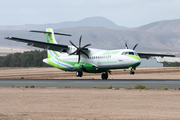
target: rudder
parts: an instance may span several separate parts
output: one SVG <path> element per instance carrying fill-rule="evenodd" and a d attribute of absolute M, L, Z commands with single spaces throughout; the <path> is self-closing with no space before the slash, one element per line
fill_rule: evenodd
<path fill-rule="evenodd" d="M 53 30 L 54 29 L 48 28 L 47 27 L 46 32 L 50 32 L 51 33 L 46 33 L 47 42 L 50 43 L 52 43 L 57 44 L 57 40 L 56 42 L 55 38 Z"/>
<path fill-rule="evenodd" d="M 50 43 L 57 44 L 57 40 L 56 42 L 55 38 L 53 30 L 54 29 L 48 28 L 47 27 L 46 32 L 50 32 L 51 33 L 46 33 L 46 39 L 48 43 Z M 60 55 L 60 52 L 58 52 L 51 50 L 47 50 L 47 52 L 48 58 L 53 57 Z"/>

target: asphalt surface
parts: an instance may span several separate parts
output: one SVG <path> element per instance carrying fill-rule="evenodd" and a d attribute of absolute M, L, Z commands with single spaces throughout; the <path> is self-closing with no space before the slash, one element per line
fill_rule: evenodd
<path fill-rule="evenodd" d="M 39 87 L 43 86 L 48 87 L 62 87 L 69 86 L 72 88 L 88 88 L 96 86 L 101 87 L 107 87 L 111 85 L 115 88 L 121 88 L 134 87 L 137 85 L 143 85 L 150 88 L 164 88 L 166 87 L 170 89 L 180 88 L 180 79 L 165 79 L 161 80 L 157 79 L 143 79 L 139 80 L 135 79 L 111 79 L 107 80 L 95 79 L 72 79 L 74 80 L 68 79 L 0 79 L 0 87 L 7 87 L 18 86 L 22 87 L 29 86 L 34 85 L 32 86 Z"/>

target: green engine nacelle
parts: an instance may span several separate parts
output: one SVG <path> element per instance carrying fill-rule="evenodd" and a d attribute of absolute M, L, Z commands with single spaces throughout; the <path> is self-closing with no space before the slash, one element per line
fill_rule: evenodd
<path fill-rule="evenodd" d="M 75 64 L 74 66 L 77 70 L 81 70 L 85 72 L 98 73 L 104 72 L 104 69 L 99 69 L 93 65 L 88 63 L 83 63 L 85 64 L 81 63 L 78 63 L 80 64 Z"/>
<path fill-rule="evenodd" d="M 77 70 L 81 70 L 83 66 L 82 64 L 75 64 L 74 66 Z"/>

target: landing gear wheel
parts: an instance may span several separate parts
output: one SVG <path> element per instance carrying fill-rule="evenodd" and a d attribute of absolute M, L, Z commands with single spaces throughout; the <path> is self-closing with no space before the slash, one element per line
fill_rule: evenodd
<path fill-rule="evenodd" d="M 136 74 L 135 73 L 135 72 L 131 70 L 130 73 L 132 75 Z"/>
<path fill-rule="evenodd" d="M 82 77 L 83 76 L 83 72 L 81 71 L 77 71 L 76 74 L 77 77 Z"/>
<path fill-rule="evenodd" d="M 108 73 L 106 72 L 107 73 L 103 73 L 101 76 L 102 79 L 107 79 L 108 77 Z"/>
<path fill-rule="evenodd" d="M 133 70 L 137 69 L 132 67 L 130 73 L 130 75 L 134 75 L 135 73 Z"/>

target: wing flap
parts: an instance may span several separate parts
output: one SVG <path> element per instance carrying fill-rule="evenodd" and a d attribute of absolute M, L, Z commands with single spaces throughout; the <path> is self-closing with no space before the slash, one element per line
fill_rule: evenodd
<path fill-rule="evenodd" d="M 62 51 L 66 49 L 67 51 L 68 47 L 69 46 L 65 45 L 55 44 L 49 43 L 38 41 L 26 39 L 14 37 L 5 37 L 5 39 L 12 40 L 14 41 L 27 43 L 28 46 L 31 46 L 45 49 L 57 51 Z"/>

